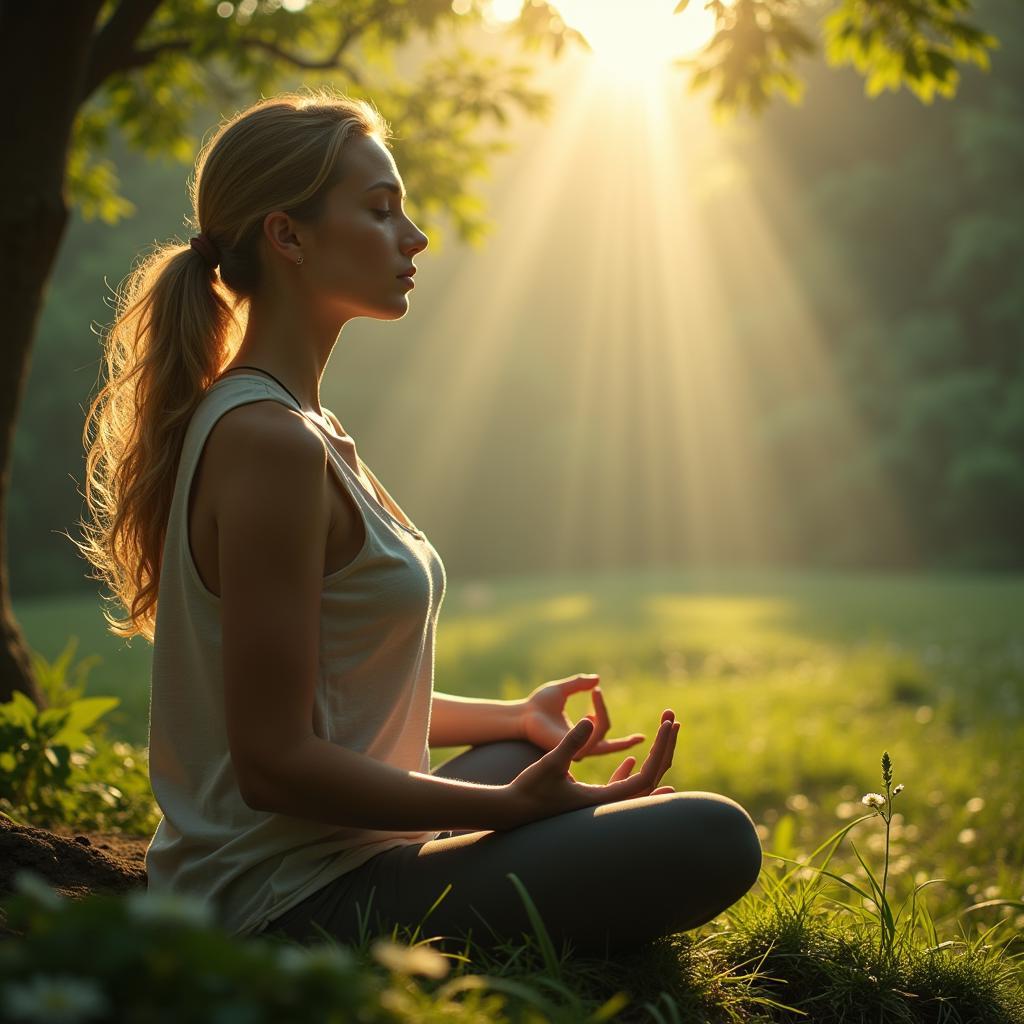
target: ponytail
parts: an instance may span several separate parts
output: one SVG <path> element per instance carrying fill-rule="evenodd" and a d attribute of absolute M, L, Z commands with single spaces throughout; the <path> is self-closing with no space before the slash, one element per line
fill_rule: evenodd
<path fill-rule="evenodd" d="M 89 408 L 82 434 L 86 455 L 85 500 L 92 522 L 79 521 L 84 542 L 75 544 L 97 571 L 89 576 L 104 583 L 128 617 L 103 613 L 112 633 L 125 638 L 139 634 L 153 642 L 163 546 L 183 442 L 191 418 L 207 390 L 240 346 L 248 318 L 249 302 L 259 292 L 262 278 L 259 250 L 263 222 L 268 213 L 281 209 L 300 219 L 314 221 L 320 217 L 327 192 L 344 175 L 343 146 L 352 134 L 387 140 L 390 127 L 371 104 L 320 88 L 307 95 L 287 94 L 256 103 L 227 121 L 200 151 L 190 187 L 194 223 L 203 230 L 186 245 L 179 242 L 160 245 L 133 270 L 117 295 L 115 321 L 104 337 L 106 379 Z"/>
<path fill-rule="evenodd" d="M 194 247 L 172 244 L 160 246 L 133 271 L 118 296 L 115 323 L 105 337 L 106 381 L 89 407 L 82 436 L 87 449 L 85 497 L 93 522 L 81 524 L 85 542 L 78 546 L 98 571 L 89 577 L 103 581 L 129 614 L 124 620 L 103 612 L 112 633 L 126 638 L 140 633 L 152 643 L 161 556 L 181 448 L 191 416 L 245 329 L 232 310 L 232 302 L 202 253 Z"/>

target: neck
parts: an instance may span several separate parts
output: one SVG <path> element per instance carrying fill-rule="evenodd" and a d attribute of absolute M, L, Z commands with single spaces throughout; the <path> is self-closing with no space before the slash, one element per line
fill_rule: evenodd
<path fill-rule="evenodd" d="M 314 324 L 284 313 L 280 305 L 257 303 L 255 299 L 251 305 L 245 334 L 239 347 L 222 373 L 239 365 L 253 366 L 267 371 L 279 380 L 296 399 L 304 412 L 310 412 L 322 418 L 319 389 L 324 370 L 339 334 L 337 324 Z"/>

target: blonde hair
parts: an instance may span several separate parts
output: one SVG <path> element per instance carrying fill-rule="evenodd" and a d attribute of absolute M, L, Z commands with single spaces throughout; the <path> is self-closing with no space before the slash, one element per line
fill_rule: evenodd
<path fill-rule="evenodd" d="M 371 136 L 386 144 L 391 128 L 371 104 L 323 89 L 263 99 L 224 122 L 199 152 L 189 190 L 195 228 L 208 236 L 220 252 L 219 275 L 187 242 L 162 243 L 140 261 L 117 291 L 115 320 L 104 336 L 105 381 L 88 409 L 82 436 L 86 448 L 85 501 L 92 522 L 79 521 L 85 543 L 74 542 L 97 571 L 87 577 L 104 582 L 128 615 L 126 619 L 103 613 L 112 634 L 127 638 L 139 634 L 153 642 L 163 543 L 186 428 L 204 393 L 237 350 L 245 330 L 249 301 L 261 288 L 259 246 L 264 218 L 280 209 L 303 222 L 315 222 L 321 214 L 326 194 L 345 172 L 339 157 L 351 136 Z"/>

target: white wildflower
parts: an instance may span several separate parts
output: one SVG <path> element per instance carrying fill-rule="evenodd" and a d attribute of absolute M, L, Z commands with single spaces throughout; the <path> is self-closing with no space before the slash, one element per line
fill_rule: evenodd
<path fill-rule="evenodd" d="M 387 968 L 398 973 L 407 974 L 419 974 L 434 978 L 444 977 L 448 973 L 449 965 L 445 957 L 432 948 L 423 945 L 412 947 L 401 946 L 381 939 L 373 945 L 372 952 L 375 958 Z"/>
<path fill-rule="evenodd" d="M 905 788 L 904 784 L 900 783 L 894 788 L 893 792 L 893 796 L 899 795 Z"/>
<path fill-rule="evenodd" d="M 92 980 L 63 975 L 35 975 L 25 984 L 9 984 L 3 996 L 6 1014 L 13 1018 L 44 1022 L 48 1024 L 73 1024 L 107 1013 L 110 1008 L 107 998 Z"/>
<path fill-rule="evenodd" d="M 877 793 L 866 793 L 861 800 L 862 804 L 870 808 L 879 809 L 885 806 L 886 802 L 885 797 Z"/>
<path fill-rule="evenodd" d="M 127 895 L 126 902 L 129 916 L 139 921 L 178 923 L 204 927 L 214 924 L 214 916 L 211 909 L 204 903 L 193 897 L 145 890 L 137 890 Z"/>

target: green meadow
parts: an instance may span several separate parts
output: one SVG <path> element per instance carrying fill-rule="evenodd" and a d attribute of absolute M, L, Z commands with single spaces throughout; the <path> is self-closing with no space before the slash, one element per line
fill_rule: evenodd
<path fill-rule="evenodd" d="M 539 683 L 579 672 L 598 672 L 612 719 L 612 735 L 654 731 L 663 707 L 672 707 L 682 724 L 674 763 L 666 779 L 678 789 L 724 792 L 747 806 L 758 825 L 766 852 L 800 861 L 833 833 L 865 812 L 860 796 L 881 789 L 879 758 L 888 749 L 905 791 L 894 801 L 888 886 L 897 900 L 930 878 L 923 895 L 941 933 L 973 932 L 1002 920 L 1018 930 L 1024 923 L 1024 827 L 1021 810 L 1024 781 L 1024 580 L 1018 577 L 738 572 L 635 572 L 450 583 L 439 623 L 435 687 L 449 693 L 510 698 L 522 696 Z M 86 695 L 116 695 L 122 703 L 107 716 L 110 736 L 134 743 L 146 742 L 150 647 L 138 637 L 127 643 L 106 633 L 98 599 L 56 599 L 18 603 L 16 610 L 31 646 L 51 661 L 76 637 L 73 664 L 89 660 Z M 877 817 L 854 826 L 830 867 L 851 880 L 865 876 L 850 843 L 875 869 L 884 850 L 884 827 Z M 605 781 L 618 760 L 608 756 L 584 761 L 574 772 L 584 781 Z M 576 695 L 566 709 L 573 720 L 589 711 L 589 696 Z M 784 862 L 767 857 L 766 870 L 781 871 Z M 455 751 L 434 750 L 435 765 Z"/>

